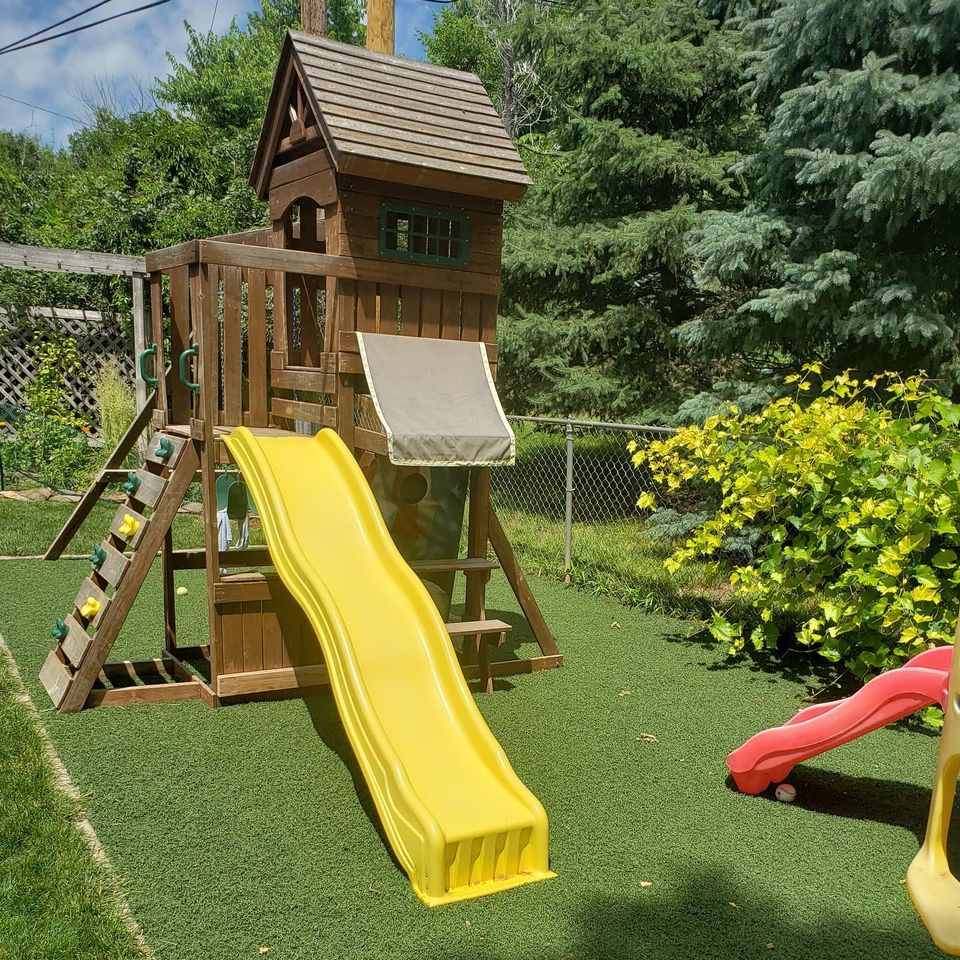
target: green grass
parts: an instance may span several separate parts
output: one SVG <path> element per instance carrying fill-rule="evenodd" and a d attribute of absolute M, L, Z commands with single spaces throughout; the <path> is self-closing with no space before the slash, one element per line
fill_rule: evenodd
<path fill-rule="evenodd" d="M 42 554 L 57 535 L 72 508 L 72 504 L 47 501 L 32 502 L 0 499 L 0 556 L 25 556 Z M 119 506 L 101 501 L 97 504 L 70 543 L 65 553 L 88 553 L 93 543 L 101 541 Z M 202 546 L 204 541 L 202 520 L 199 516 L 182 514 L 177 517 L 174 526 L 175 545 L 179 548 Z M 262 542 L 252 535 L 251 542 Z"/>
<path fill-rule="evenodd" d="M 673 551 L 672 544 L 648 537 L 642 517 L 631 517 L 601 522 L 578 521 L 573 525 L 572 578 L 575 583 L 592 591 L 632 605 L 640 604 L 678 616 L 703 614 L 721 598 L 727 599 L 726 570 L 704 563 L 690 562 L 675 574 L 666 570 L 663 563 Z M 498 514 L 525 569 L 555 577 L 564 573 L 564 525 L 562 521 L 524 511 L 500 508 Z"/>
<path fill-rule="evenodd" d="M 4 657 L 0 656 L 0 957 L 11 960 L 59 960 L 69 958 L 96 958 L 100 960 L 121 960 L 142 955 L 124 921 L 112 877 L 94 861 L 73 820 L 81 814 L 78 805 L 54 784 L 51 769 L 29 709 L 17 699 L 20 688 Z"/>
<path fill-rule="evenodd" d="M 902 881 L 924 826 L 938 739 L 913 730 L 887 729 L 804 765 L 791 778 L 800 793 L 795 806 L 739 795 L 726 784 L 724 755 L 757 730 L 788 718 L 819 679 L 794 662 L 769 670 L 754 662 L 729 663 L 719 651 L 683 640 L 682 625 L 539 579 L 533 585 L 567 658 L 563 670 L 515 678 L 477 703 L 519 774 L 546 806 L 551 824 L 551 862 L 559 877 L 497 896 L 431 910 L 420 904 L 386 846 L 329 694 L 211 710 L 198 703 L 54 715 L 35 679 L 50 643 L 49 624 L 69 603 L 87 567 L 81 560 L 0 562 L 0 627 L 48 724 L 58 751 L 86 798 L 85 807 L 123 881 L 131 908 L 159 957 L 192 960 L 255 958 L 263 945 L 273 958 L 535 960 L 676 960 L 783 957 L 793 960 L 922 960 L 939 957 L 911 906 Z M 117 646 L 117 656 L 153 655 L 161 646 L 158 578 L 154 570 Z M 199 572 L 177 578 L 190 592 L 177 600 L 183 643 L 199 642 L 206 634 L 206 604 Z M 487 612 L 516 623 L 512 644 L 525 640 L 508 588 L 494 577 Z M 0 939 L 0 957 L 19 955 Z"/>

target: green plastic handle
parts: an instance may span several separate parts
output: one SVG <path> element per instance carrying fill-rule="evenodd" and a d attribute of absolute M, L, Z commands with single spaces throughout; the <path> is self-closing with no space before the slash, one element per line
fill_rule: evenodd
<path fill-rule="evenodd" d="M 174 451 L 174 448 L 171 441 L 166 437 L 161 437 L 154 455 L 162 459 L 166 459 L 170 457 Z"/>
<path fill-rule="evenodd" d="M 198 348 L 196 344 L 190 344 L 192 345 L 181 353 L 179 359 L 179 377 L 182 384 L 189 390 L 197 394 L 200 389 L 200 384 L 189 380 L 187 367 L 191 358 L 196 356 L 198 352 Z"/>
<path fill-rule="evenodd" d="M 107 557 L 106 551 L 104 549 L 101 544 L 94 544 L 90 557 L 88 558 L 90 563 L 96 568 L 100 567 L 105 561 Z"/>
<path fill-rule="evenodd" d="M 54 629 L 51 631 L 51 635 L 58 640 L 64 640 L 68 636 L 69 630 L 67 626 L 62 618 L 56 618 Z"/>
<path fill-rule="evenodd" d="M 155 342 L 150 347 L 142 351 L 139 356 L 139 370 L 141 378 L 147 384 L 152 387 L 156 387 L 159 381 L 157 377 L 148 375 L 146 371 L 146 362 L 148 357 L 152 357 L 154 362 L 154 369 L 155 371 L 156 358 L 158 350 L 158 346 Z"/>

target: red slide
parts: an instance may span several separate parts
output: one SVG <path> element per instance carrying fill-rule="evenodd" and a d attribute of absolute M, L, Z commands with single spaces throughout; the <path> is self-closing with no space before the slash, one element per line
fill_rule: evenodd
<path fill-rule="evenodd" d="M 759 732 L 727 757 L 727 765 L 739 790 L 748 794 L 759 794 L 770 785 L 784 781 L 795 765 L 905 717 L 932 704 L 946 705 L 953 648 L 946 646 L 922 652 L 902 667 L 877 676 L 849 698 L 804 708 L 784 725 Z"/>

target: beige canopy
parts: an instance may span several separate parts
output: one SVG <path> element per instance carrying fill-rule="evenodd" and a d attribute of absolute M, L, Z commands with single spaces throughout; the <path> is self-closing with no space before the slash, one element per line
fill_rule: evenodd
<path fill-rule="evenodd" d="M 371 397 L 387 437 L 389 459 L 393 464 L 411 466 L 485 466 L 513 464 L 515 456 L 515 438 L 501 407 L 488 364 L 485 345 L 478 342 L 360 333 L 356 334 Z"/>

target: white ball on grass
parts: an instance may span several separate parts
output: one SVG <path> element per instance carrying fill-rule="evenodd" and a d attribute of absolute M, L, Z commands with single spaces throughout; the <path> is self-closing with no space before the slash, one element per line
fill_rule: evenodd
<path fill-rule="evenodd" d="M 177 596 L 186 596 L 188 593 L 188 588 L 184 586 L 181 586 L 176 589 Z"/>
<path fill-rule="evenodd" d="M 782 783 L 775 789 L 775 796 L 778 801 L 786 803 L 792 803 L 796 798 L 797 792 L 795 787 L 788 783 Z"/>

